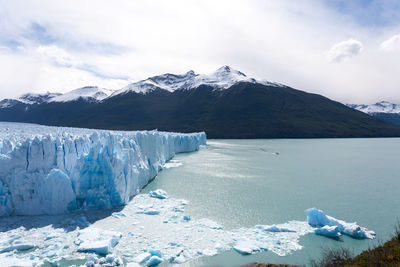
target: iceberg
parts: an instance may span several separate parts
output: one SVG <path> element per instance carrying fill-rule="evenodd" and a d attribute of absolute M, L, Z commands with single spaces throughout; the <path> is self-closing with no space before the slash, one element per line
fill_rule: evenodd
<path fill-rule="evenodd" d="M 337 226 L 338 231 L 342 234 L 347 235 L 354 238 L 365 239 L 375 239 L 375 232 L 371 231 L 364 227 L 359 226 L 355 223 L 349 223 L 335 218 L 327 215 L 321 210 L 315 208 L 311 208 L 306 210 L 308 224 L 313 227 L 322 228 L 322 229 L 318 230 L 317 228 L 319 234 L 332 234 L 336 231 L 332 228 L 324 228 L 322 227 L 329 226 Z"/>
<path fill-rule="evenodd" d="M 157 256 L 152 256 L 147 263 L 147 266 L 155 266 L 163 262 L 163 259 Z"/>
<path fill-rule="evenodd" d="M 239 253 L 243 255 L 248 255 L 253 253 L 261 251 L 259 243 L 258 245 L 257 242 L 245 239 L 244 239 L 236 242 L 235 246 L 233 248 Z"/>
<path fill-rule="evenodd" d="M 206 133 L 183 134 L 154 131 L 112 131 L 43 126 L 30 124 L 12 123 L 0 123 L 0 216 L 15 215 L 61 214 L 77 210 L 81 210 L 111 208 L 127 204 L 145 185 L 155 177 L 165 163 L 177 153 L 191 152 L 199 149 L 200 145 L 206 145 Z"/>
<path fill-rule="evenodd" d="M 152 191 L 149 193 L 150 196 L 155 198 L 164 199 L 168 198 L 168 195 L 164 190 L 160 189 L 156 189 L 158 190 Z"/>
<path fill-rule="evenodd" d="M 133 259 L 133 261 L 139 263 L 143 263 L 150 259 L 152 257 L 151 253 L 147 252 L 143 252 L 145 253 L 140 254 Z"/>
<path fill-rule="evenodd" d="M 77 240 L 75 240 L 75 244 L 78 244 L 78 252 L 86 252 L 90 253 L 91 252 L 102 255 L 108 255 L 112 250 L 118 243 L 122 236 L 122 234 L 118 232 L 112 231 L 103 230 L 95 228 L 90 229 L 86 227 L 86 229 L 79 231 Z"/>
<path fill-rule="evenodd" d="M 257 225 L 256 228 L 269 232 L 295 232 L 297 231 L 293 230 L 283 227 L 281 227 L 274 225 L 270 226 L 268 225 Z"/>
<path fill-rule="evenodd" d="M 8 240 L 3 240 L 1 244 L 0 242 L 0 253 L 14 251 L 14 250 L 19 251 L 29 250 L 30 249 L 34 247 L 34 245 L 22 239 L 21 236 L 17 236 L 19 235 L 15 236 L 11 236 Z"/>

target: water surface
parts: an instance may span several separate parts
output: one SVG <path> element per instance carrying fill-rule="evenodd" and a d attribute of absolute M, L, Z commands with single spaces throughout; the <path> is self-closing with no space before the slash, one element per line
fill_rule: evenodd
<path fill-rule="evenodd" d="M 356 221 L 361 225 L 377 232 L 377 239 L 372 241 L 353 239 L 345 236 L 338 241 L 310 234 L 301 238 L 300 243 L 304 248 L 282 258 L 268 251 L 248 256 L 242 256 L 232 250 L 213 257 L 204 257 L 186 264 L 192 266 L 237 266 L 254 261 L 295 264 L 307 264 L 310 258 L 318 258 L 323 247 L 347 247 L 358 253 L 372 245 L 390 238 L 400 214 L 400 144 L 400 138 L 376 138 L 374 139 L 317 139 L 295 140 L 208 140 L 208 145 L 197 152 L 177 155 L 174 159 L 183 164 L 179 167 L 164 169 L 142 192 L 162 188 L 175 198 L 183 198 L 191 202 L 186 211 L 194 218 L 209 218 L 216 221 L 228 229 L 234 229 L 240 227 L 252 227 L 258 224 L 273 224 L 282 223 L 292 220 L 306 220 L 304 210 L 311 207 L 316 207 L 337 218 L 350 222 Z"/>

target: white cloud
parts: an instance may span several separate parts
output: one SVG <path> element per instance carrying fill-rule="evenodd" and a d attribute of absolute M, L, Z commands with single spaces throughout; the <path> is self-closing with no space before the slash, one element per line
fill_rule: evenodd
<path fill-rule="evenodd" d="M 382 53 L 375 48 L 385 36 L 391 36 L 400 30 L 395 28 L 376 30 L 349 22 L 348 18 L 325 6 L 322 1 L 314 0 L 301 1 L 227 0 L 212 1 L 170 0 L 147 0 L 139 1 L 117 0 L 111 2 L 104 0 L 71 0 L 67 2 L 48 0 L 29 1 L 25 0 L 0 1 L 0 46 L 8 46 L 1 41 L 4 36 L 22 46 L 24 51 L 13 48 L 0 50 L 0 99 L 6 96 L 14 96 L 31 91 L 39 92 L 72 90 L 86 82 L 90 85 L 109 86 L 109 82 L 115 86 L 129 81 L 112 77 L 127 77 L 132 81 L 167 72 L 183 73 L 191 69 L 201 73 L 206 73 L 226 64 L 238 69 L 250 76 L 280 82 L 299 89 L 322 94 L 339 101 L 352 102 L 371 102 L 382 99 L 400 102 L 398 91 L 400 77 L 395 73 L 400 57 L 397 53 Z M 346 40 L 351 36 L 363 43 L 339 48 L 329 57 L 339 61 L 361 52 L 361 47 L 365 47 L 355 60 L 347 60 L 346 64 L 331 64 L 327 59 L 327 52 L 337 40 Z M 45 29 L 45 33 L 32 31 L 32 26 L 37 24 Z"/>
<path fill-rule="evenodd" d="M 362 51 L 363 46 L 360 41 L 352 39 L 348 39 L 350 40 L 343 41 L 332 46 L 332 48 L 328 51 L 327 56 L 327 57 L 330 62 L 339 62 L 346 59 L 356 56 Z"/>
<path fill-rule="evenodd" d="M 48 46 L 40 46 L 37 48 L 37 52 L 46 59 L 50 61 L 50 62 L 60 66 L 69 67 L 75 65 L 74 61 L 71 55 L 68 54 L 64 49 L 60 48 L 55 45 L 52 45 Z"/>
<path fill-rule="evenodd" d="M 388 39 L 381 43 L 380 48 L 381 50 L 389 52 L 398 51 L 400 51 L 400 34 L 398 35 L 392 36 L 392 37 Z"/>

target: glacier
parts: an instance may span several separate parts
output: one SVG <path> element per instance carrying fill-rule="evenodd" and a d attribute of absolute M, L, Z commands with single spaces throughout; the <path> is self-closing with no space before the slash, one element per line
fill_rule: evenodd
<path fill-rule="evenodd" d="M 111 208 L 127 204 L 131 198 L 135 195 L 151 180 L 155 177 L 165 163 L 178 153 L 197 151 L 201 145 L 206 145 L 206 136 L 204 132 L 200 133 L 185 134 L 154 131 L 113 131 L 41 126 L 32 124 L 10 123 L 0 123 L 0 216 L 17 215 L 57 214 L 80 210 Z"/>

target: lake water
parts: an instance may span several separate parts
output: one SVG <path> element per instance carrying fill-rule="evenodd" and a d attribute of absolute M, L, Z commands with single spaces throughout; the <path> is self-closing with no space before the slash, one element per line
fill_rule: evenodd
<path fill-rule="evenodd" d="M 400 138 L 387 138 L 383 139 L 319 139 L 297 140 L 208 140 L 208 145 L 193 153 L 179 154 L 165 166 L 164 170 L 127 205 L 113 210 L 80 211 L 75 213 L 52 216 L 25 216 L 3 217 L 0 221 L 0 248 L 3 241 L 10 242 L 16 238 L 34 247 L 25 252 L 0 252 L 0 265 L 19 265 L 30 266 L 35 262 L 46 262 L 46 267 L 56 263 L 60 266 L 81 265 L 93 259 L 99 261 L 106 259 L 102 256 L 77 251 L 81 227 L 90 232 L 89 241 L 93 238 L 103 238 L 106 230 L 118 232 L 122 234 L 118 244 L 111 252 L 125 263 L 134 261 L 137 256 L 151 249 L 160 249 L 165 260 L 160 266 L 170 266 L 168 259 L 175 259 L 183 250 L 193 256 L 182 266 L 239 266 L 256 261 L 273 263 L 304 264 L 319 257 L 323 248 L 348 247 L 356 253 L 390 238 L 400 215 Z M 336 218 L 350 222 L 356 221 L 360 225 L 376 232 L 376 240 L 359 240 L 344 236 L 335 240 L 313 234 L 300 234 L 303 229 L 310 229 L 306 222 L 305 209 L 315 207 Z M 244 257 L 231 247 L 242 237 L 266 241 L 268 250 Z M 283 224 L 294 220 L 299 222 L 290 224 L 290 229 L 297 229 L 296 233 L 266 233 L 253 227 L 257 225 Z M 160 188 L 167 192 L 171 198 L 161 200 L 151 197 L 146 193 Z M 83 216 L 90 222 L 90 226 L 77 224 Z M 215 229 L 215 223 L 221 225 L 224 229 Z M 191 216 L 191 220 L 182 220 L 187 215 Z M 189 200 L 188 205 L 181 199 Z M 221 253 L 216 255 L 218 249 Z"/>
<path fill-rule="evenodd" d="M 350 222 L 356 221 L 360 225 L 376 232 L 376 240 L 359 240 L 344 236 L 338 241 L 312 234 L 301 237 L 300 242 L 302 249 L 282 257 L 270 252 L 263 252 L 248 256 L 243 256 L 232 250 L 212 257 L 203 257 L 185 264 L 189 266 L 237 266 L 256 261 L 263 262 L 297 264 L 307 264 L 310 258 L 318 258 L 323 247 L 347 247 L 358 253 L 380 241 L 389 240 L 400 215 L 400 138 L 395 138 L 375 139 L 318 139 L 296 140 L 208 140 L 208 145 L 197 152 L 177 155 L 174 160 L 181 162 L 182 166 L 163 170 L 142 192 L 147 192 L 159 188 L 166 190 L 171 197 L 187 199 L 190 203 L 186 210 L 194 219 L 206 217 L 219 223 L 229 230 L 241 227 L 253 227 L 258 224 L 274 224 L 287 222 L 291 220 L 306 220 L 305 209 L 313 207 L 324 210 L 326 214 Z"/>

